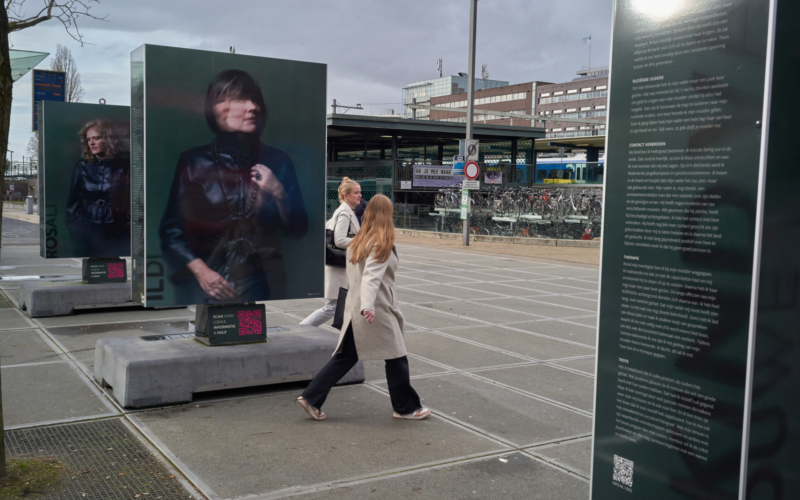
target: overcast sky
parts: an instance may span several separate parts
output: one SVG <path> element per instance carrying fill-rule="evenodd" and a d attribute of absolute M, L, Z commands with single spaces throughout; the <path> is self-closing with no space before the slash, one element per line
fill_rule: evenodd
<path fill-rule="evenodd" d="M 469 0 L 226 0 L 104 0 L 91 11 L 97 15 L 107 15 L 107 21 L 85 21 L 81 25 L 87 44 L 82 47 L 70 38 L 58 21 L 51 21 L 9 36 L 14 49 L 54 53 L 57 42 L 71 48 L 81 74 L 86 93 L 84 102 L 96 104 L 101 97 L 116 105 L 130 105 L 130 51 L 145 43 L 225 52 L 233 44 L 237 53 L 323 63 L 328 65 L 327 103 L 334 98 L 345 104 L 361 103 L 368 112 L 379 114 L 391 107 L 400 112 L 401 88 L 408 83 L 438 77 L 435 60 L 442 58 L 445 76 L 467 71 Z M 592 35 L 591 67 L 608 65 L 613 0 L 480 0 L 478 10 L 476 72 L 486 63 L 492 79 L 510 81 L 520 83 L 534 80 L 559 82 L 573 79 L 576 71 L 589 65 L 589 48 L 580 40 Z M 31 134 L 31 74 L 15 83 L 9 149 L 15 151 L 14 158 L 20 160 Z M 49 58 L 37 68 L 49 69 Z"/>

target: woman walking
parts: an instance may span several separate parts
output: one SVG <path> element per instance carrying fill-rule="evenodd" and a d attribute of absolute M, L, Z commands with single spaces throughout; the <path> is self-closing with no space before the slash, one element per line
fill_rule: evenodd
<path fill-rule="evenodd" d="M 327 417 L 320 409 L 333 385 L 360 360 L 385 359 L 385 367 L 394 418 L 420 420 L 429 416 L 431 410 L 422 406 L 418 394 L 411 386 L 408 363 L 403 335 L 404 319 L 399 309 L 395 284 L 395 275 L 399 261 L 394 244 L 394 229 L 392 221 L 393 205 L 385 195 L 375 195 L 368 205 L 363 218 L 363 226 L 347 247 L 347 276 L 350 286 L 345 308 L 343 325 L 335 354 L 315 377 L 297 401 L 314 420 L 323 420 Z"/>
<path fill-rule="evenodd" d="M 326 224 L 326 229 L 334 230 L 334 244 L 341 249 L 346 249 L 356 233 L 360 230 L 360 224 L 353 210 L 358 206 L 362 198 L 360 185 L 348 177 L 344 177 L 338 189 L 338 197 L 341 203 Z M 313 312 L 299 324 L 304 325 L 319 326 L 334 317 L 338 298 L 339 288 L 348 289 L 348 282 L 345 268 L 335 267 L 325 265 L 325 305 Z"/>

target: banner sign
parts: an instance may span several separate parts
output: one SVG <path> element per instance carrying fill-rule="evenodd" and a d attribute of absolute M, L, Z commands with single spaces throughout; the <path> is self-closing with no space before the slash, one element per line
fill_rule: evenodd
<path fill-rule="evenodd" d="M 591 499 L 659 500 L 745 498 L 751 378 L 753 373 L 750 355 L 755 338 L 755 314 L 763 199 L 759 187 L 765 176 L 770 72 L 769 61 L 774 0 L 683 0 L 679 2 L 616 0 L 613 34 L 607 153 L 608 170 L 606 174 L 603 217 L 620 223 L 604 224 L 601 279 Z M 749 498 L 793 498 L 776 494 Z M 785 326 L 796 331 L 796 323 Z"/>
<path fill-rule="evenodd" d="M 463 178 L 463 176 L 454 175 L 453 168 L 449 166 L 419 165 L 413 165 L 413 187 L 448 187 L 460 182 Z"/>
<path fill-rule="evenodd" d="M 33 88 L 32 90 L 33 96 L 32 100 L 33 104 L 32 109 L 32 132 L 39 131 L 39 119 L 40 103 L 46 101 L 51 101 L 64 102 L 66 89 L 65 86 L 66 72 L 34 69 L 32 73 Z"/>
<path fill-rule="evenodd" d="M 326 139 L 325 110 L 327 68 L 325 64 L 146 45 L 131 53 L 132 104 L 133 300 L 149 307 L 250 302 L 316 297 L 323 294 Z"/>
<path fill-rule="evenodd" d="M 130 256 L 130 107 L 123 106 L 45 101 L 40 104 L 39 157 L 39 184 L 40 256 L 46 259 L 59 258 L 89 258 Z"/>
<path fill-rule="evenodd" d="M 503 184 L 503 170 L 501 166 L 496 165 L 494 166 L 486 166 L 484 174 L 484 184 Z"/>

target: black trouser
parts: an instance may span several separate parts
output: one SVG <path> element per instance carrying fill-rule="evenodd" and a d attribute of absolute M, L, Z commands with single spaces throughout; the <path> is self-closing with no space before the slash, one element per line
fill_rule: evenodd
<path fill-rule="evenodd" d="M 358 361 L 358 357 L 351 323 L 348 327 L 343 340 L 341 351 L 333 356 L 317 375 L 313 379 L 302 395 L 310 404 L 319 409 L 324 403 L 333 385 L 341 379 Z M 418 395 L 410 384 L 410 376 L 407 356 L 393 359 L 385 360 L 385 368 L 392 407 L 395 412 L 402 414 L 412 413 L 422 406 Z"/>

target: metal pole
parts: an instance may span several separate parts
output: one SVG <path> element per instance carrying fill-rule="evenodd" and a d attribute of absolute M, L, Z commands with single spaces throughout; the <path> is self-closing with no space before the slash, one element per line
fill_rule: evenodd
<path fill-rule="evenodd" d="M 416 119 L 417 115 L 417 111 L 416 107 L 413 107 L 412 110 L 412 119 Z M 412 98 L 412 104 L 416 104 L 416 98 Z"/>
<path fill-rule="evenodd" d="M 474 99 L 475 63 L 477 5 L 478 0 L 470 0 L 470 6 L 469 48 L 468 76 L 468 97 L 466 129 L 466 140 L 473 140 Z M 462 246 L 469 246 L 469 238 L 470 216 L 469 209 L 467 209 L 467 215 L 465 220 L 463 221 Z"/>

